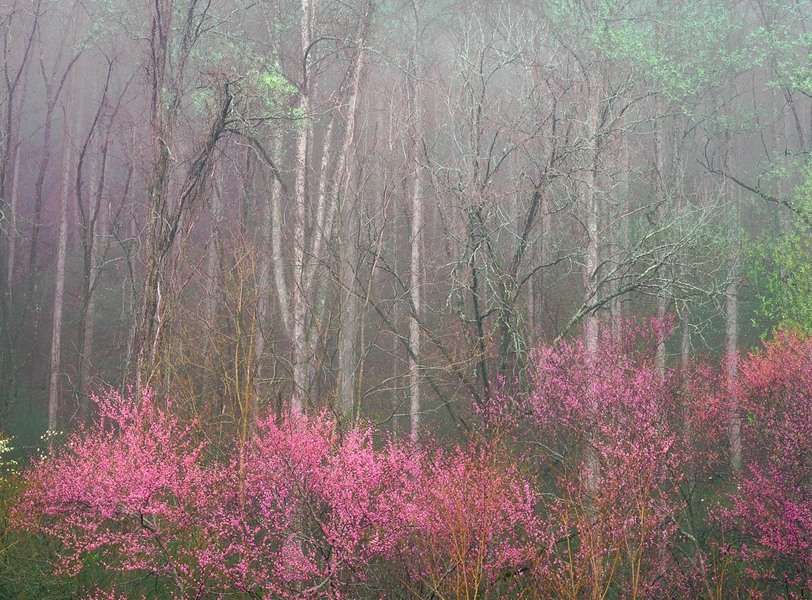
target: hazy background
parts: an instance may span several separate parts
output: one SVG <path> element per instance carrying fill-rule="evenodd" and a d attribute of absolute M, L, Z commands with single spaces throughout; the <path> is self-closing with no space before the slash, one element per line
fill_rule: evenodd
<path fill-rule="evenodd" d="M 623 319 L 657 317 L 674 329 L 657 350 L 659 365 L 677 367 L 696 355 L 734 356 L 779 323 L 807 326 L 809 187 L 804 187 L 812 128 L 810 3 L 769 0 L 498 1 L 237 1 L 1 0 L 0 15 L 3 68 L 0 83 L 0 426 L 30 446 L 46 428 L 68 429 L 91 415 L 87 395 L 102 386 L 152 386 L 226 431 L 251 420 L 258 410 L 329 408 L 345 420 L 364 416 L 395 432 L 451 433 L 492 394 L 522 389 L 529 353 L 538 342 L 614 330 Z"/>

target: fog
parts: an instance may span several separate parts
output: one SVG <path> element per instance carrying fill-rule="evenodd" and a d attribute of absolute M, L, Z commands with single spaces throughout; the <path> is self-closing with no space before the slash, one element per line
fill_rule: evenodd
<path fill-rule="evenodd" d="M 153 395 L 224 446 L 246 443 L 261 420 L 323 416 L 342 432 L 370 425 L 377 445 L 388 439 L 449 446 L 484 436 L 515 442 L 520 435 L 503 423 L 493 435 L 488 415 L 513 410 L 512 425 L 534 413 L 533 400 L 554 376 L 539 365 L 557 348 L 575 346 L 583 350 L 586 381 L 599 384 L 607 350 L 640 339 L 640 359 L 680 398 L 695 395 L 706 409 L 714 390 L 688 392 L 684 381 L 710 382 L 730 399 L 714 416 L 718 464 L 710 471 L 731 487 L 748 463 L 747 403 L 741 368 L 775 332 L 793 330 L 798 345 L 812 328 L 812 174 L 808 165 L 812 131 L 812 7 L 807 0 L 470 0 L 0 0 L 0 393 L 0 433 L 12 436 L 22 464 L 43 446 L 42 434 L 65 436 L 98 421 L 97 394 Z M 588 431 L 582 450 L 587 490 L 594 493 L 606 481 Z M 808 553 L 787 585 L 809 594 Z M 633 598 L 626 579 L 607 587 Z M 638 597 L 669 597 L 662 592 L 634 590 Z M 809 479 L 797 491 L 809 507 Z M 554 431 L 573 427 L 562 415 Z M 664 418 L 682 422 L 682 407 Z"/>

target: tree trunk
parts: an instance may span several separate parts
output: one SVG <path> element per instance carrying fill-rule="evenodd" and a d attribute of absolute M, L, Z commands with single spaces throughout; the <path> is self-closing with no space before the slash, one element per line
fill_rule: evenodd
<path fill-rule="evenodd" d="M 341 322 L 338 349 L 339 413 L 341 421 L 349 425 L 354 421 L 355 413 L 357 342 L 359 327 L 358 313 L 359 309 L 356 291 L 356 271 L 358 264 L 357 233 L 358 221 L 356 211 L 350 206 L 346 216 L 340 242 L 339 276 L 341 304 Z"/>
<path fill-rule="evenodd" d="M 124 368 L 121 374 L 121 382 L 122 388 L 126 384 L 131 373 L 137 368 L 135 365 L 136 339 L 139 324 L 138 307 L 138 294 L 136 280 L 136 270 L 134 258 L 136 243 L 138 239 L 138 217 L 135 207 L 131 204 L 127 222 L 127 243 L 124 247 L 125 249 L 128 268 L 126 273 L 128 292 L 122 302 L 127 304 L 122 307 L 122 311 L 128 313 L 130 320 L 128 327 L 126 356 Z"/>
<path fill-rule="evenodd" d="M 36 298 L 38 289 L 38 278 L 36 274 L 39 272 L 38 265 L 39 240 L 42 218 L 42 209 L 44 198 L 44 186 L 51 159 L 51 153 L 53 145 L 52 139 L 53 117 L 53 106 L 49 105 L 46 110 L 44 125 L 43 151 L 38 174 L 35 181 L 34 202 L 31 230 L 31 239 L 28 260 L 28 271 L 30 278 L 26 303 L 29 305 L 37 302 Z M 40 319 L 35 316 L 34 325 L 34 337 L 36 337 L 37 325 Z"/>
<path fill-rule="evenodd" d="M 738 257 L 735 257 L 730 278 L 725 291 L 726 305 L 726 321 L 725 366 L 727 387 L 730 398 L 730 412 L 728 430 L 730 453 L 730 465 L 734 473 L 740 473 L 742 463 L 741 418 L 739 412 L 737 379 L 738 373 Z"/>
<path fill-rule="evenodd" d="M 8 235 L 8 251 L 6 271 L 7 282 L 7 291 L 10 305 L 13 300 L 13 291 L 14 275 L 16 263 L 16 255 L 18 231 L 17 230 L 17 213 L 19 197 L 20 143 L 17 143 L 14 149 L 13 166 L 10 197 Z"/>
<path fill-rule="evenodd" d="M 422 315 L 422 264 L 424 200 L 423 179 L 423 170 L 421 166 L 420 153 L 423 132 L 422 113 L 422 87 L 421 74 L 418 60 L 420 28 L 420 13 L 416 2 L 413 4 L 415 24 L 415 28 L 410 60 L 411 72 L 407 74 L 407 85 L 410 114 L 410 141 L 411 147 L 410 166 L 413 172 L 411 196 L 410 247 L 410 284 L 409 288 L 411 308 L 409 322 L 409 344 L 411 352 L 408 356 L 410 433 L 412 440 L 416 441 L 419 435 L 421 411 L 420 376 L 421 343 L 420 322 Z"/>
<path fill-rule="evenodd" d="M 599 225 L 600 210 L 597 186 L 597 176 L 600 154 L 598 131 L 599 94 L 597 90 L 592 89 L 592 85 L 587 85 L 586 128 L 585 137 L 590 147 L 587 153 L 588 164 L 584 176 L 581 193 L 585 212 L 585 222 L 588 236 L 583 274 L 586 304 L 596 304 L 600 290 L 597 287 L 598 277 L 597 270 L 599 263 Z M 599 323 L 597 313 L 593 310 L 586 315 L 584 327 L 584 341 L 588 361 L 596 361 L 599 341 Z M 600 483 L 600 461 L 590 443 L 585 450 L 585 481 L 587 490 L 593 494 L 598 491 Z"/>
<path fill-rule="evenodd" d="M 87 263 L 84 267 L 83 298 L 83 313 L 80 319 L 81 323 L 80 360 L 78 377 L 80 420 L 85 423 L 89 412 L 89 385 L 95 329 L 95 296 L 94 292 L 99 274 L 98 262 L 97 219 L 99 219 L 98 228 L 104 236 L 106 230 L 104 210 L 100 209 L 100 201 L 103 191 L 104 174 L 102 174 L 99 183 L 99 188 L 94 192 L 91 187 L 89 196 L 90 200 L 87 209 L 89 215 L 86 226 L 87 230 L 82 233 L 86 241 Z M 98 157 L 94 156 L 91 171 L 90 181 L 95 181 L 98 167 Z"/>
<path fill-rule="evenodd" d="M 38 267 L 39 237 L 41 229 L 42 213 L 44 197 L 44 187 L 51 159 L 52 145 L 53 122 L 54 112 L 62 92 L 73 68 L 81 55 L 81 50 L 75 54 L 62 73 L 61 78 L 56 82 L 47 79 L 44 65 L 41 61 L 41 69 L 43 74 L 45 91 L 45 105 L 43 150 L 39 173 L 35 182 L 35 191 L 30 250 L 28 264 L 28 271 L 31 275 L 28 289 L 27 306 L 37 302 L 38 288 Z M 39 311 L 35 311 L 32 338 L 37 340 L 39 327 Z M 23 321 L 27 317 L 24 309 Z"/>
<path fill-rule="evenodd" d="M 94 290 L 91 289 L 86 306 L 81 346 L 82 350 L 80 358 L 81 365 L 80 390 L 80 418 L 84 423 L 89 415 L 89 405 L 88 400 L 91 392 L 90 387 L 95 328 L 95 312 L 96 300 Z M 95 287 L 99 272 L 97 264 L 97 253 L 95 243 L 91 257 L 94 272 L 92 276 L 93 280 L 91 285 Z"/>
<path fill-rule="evenodd" d="M 690 321 L 687 309 L 685 309 L 681 318 L 681 332 L 680 355 L 680 370 L 683 376 L 683 381 L 686 378 L 690 364 L 691 352 L 691 342 Z"/>
<path fill-rule="evenodd" d="M 665 147 L 663 135 L 663 127 L 660 119 L 663 113 L 662 103 L 659 94 L 655 98 L 654 147 L 655 171 L 654 175 L 656 212 L 659 216 L 658 220 L 661 224 L 666 215 L 666 198 Z M 657 338 L 655 362 L 657 372 L 662 379 L 665 375 L 666 357 L 666 338 L 663 334 Z M 662 323 L 666 316 L 668 304 L 668 286 L 664 286 L 657 295 L 656 312 L 658 321 Z"/>
<path fill-rule="evenodd" d="M 392 382 L 401 382 L 401 372 L 403 357 L 403 343 L 400 328 L 401 315 L 405 312 L 401 302 L 393 302 L 390 321 L 391 327 Z M 392 250 L 392 269 L 398 277 L 400 273 L 401 254 L 399 210 L 392 210 L 391 217 L 391 225 L 389 241 L 389 246 Z M 401 428 L 405 429 L 405 425 L 401 426 L 401 416 L 405 415 L 404 408 L 404 397 L 399 390 L 392 394 L 391 402 L 392 418 L 392 433 L 396 435 Z"/>
<path fill-rule="evenodd" d="M 296 168 L 294 198 L 296 209 L 293 244 L 293 268 L 294 278 L 291 302 L 292 318 L 292 340 L 293 386 L 291 398 L 291 412 L 295 415 L 303 413 L 306 402 L 309 385 L 307 377 L 305 326 L 306 309 L 304 291 L 304 259 L 305 225 L 307 201 L 307 170 L 310 127 L 306 121 L 299 126 L 296 148 Z M 309 49 L 311 42 L 311 6 L 309 0 L 301 0 L 301 44 L 303 54 Z M 298 112 L 303 119 L 310 119 L 309 86 L 309 60 L 305 58 L 298 108 Z"/>
<path fill-rule="evenodd" d="M 598 144 L 598 105 L 597 94 L 596 90 L 589 90 L 589 94 L 587 110 L 587 129 L 588 143 L 593 146 L 589 151 L 589 164 L 584 174 L 581 195 L 585 212 L 585 219 L 587 238 L 583 277 L 585 292 L 585 304 L 593 304 L 597 302 L 599 290 L 597 288 L 598 277 L 596 272 L 599 264 L 599 202 L 596 188 L 599 153 Z M 596 311 L 592 310 L 585 316 L 584 333 L 584 338 L 587 354 L 594 355 L 598 347 L 599 323 Z"/>
<path fill-rule="evenodd" d="M 70 178 L 73 148 L 69 127 L 66 127 L 62 171 L 60 215 L 58 233 L 52 327 L 50 365 L 48 410 L 48 429 L 52 431 L 57 429 L 60 404 L 61 352 L 61 340 L 62 336 L 66 257 L 67 247 L 68 207 L 70 191 Z"/>
<path fill-rule="evenodd" d="M 419 433 L 421 405 L 419 364 L 421 353 L 420 319 L 422 314 L 422 258 L 421 253 L 423 242 L 423 176 L 419 158 L 421 127 L 421 108 L 420 81 L 415 81 L 412 100 L 414 125 L 412 165 L 414 171 L 411 204 L 410 243 L 410 300 L 413 307 L 409 321 L 409 343 L 413 353 L 409 355 L 410 428 L 412 440 L 416 440 Z"/>
<path fill-rule="evenodd" d="M 274 177 L 269 200 L 270 239 L 273 262 L 273 272 L 276 291 L 276 297 L 279 304 L 279 311 L 286 335 L 291 336 L 291 323 L 290 308 L 284 258 L 282 252 L 282 214 L 281 210 L 282 186 L 278 178 Z M 275 156 L 280 157 L 282 146 L 282 139 L 277 139 Z"/>
<path fill-rule="evenodd" d="M 167 72 L 172 42 L 172 2 L 156 0 L 152 9 L 151 45 L 153 49 L 150 58 L 150 124 L 153 143 L 146 223 L 145 265 L 140 312 L 136 331 L 133 337 L 133 352 L 135 363 L 135 382 L 136 394 L 152 383 L 164 315 L 163 295 L 164 272 L 169 251 L 165 244 L 165 236 L 168 196 L 173 125 L 172 102 L 167 85 L 168 76 Z"/>
<path fill-rule="evenodd" d="M 208 7 L 192 3 L 182 26 L 176 30 L 172 25 L 173 4 L 170 0 L 156 1 L 152 8 L 150 75 L 151 136 L 153 140 L 151 173 L 148 194 L 148 208 L 145 251 L 145 272 L 140 321 L 133 345 L 136 362 L 135 390 L 157 383 L 156 379 L 161 376 L 160 362 L 164 337 L 170 324 L 167 303 L 172 296 L 173 279 L 168 273 L 170 265 L 177 257 L 176 239 L 191 211 L 205 189 L 210 177 L 212 156 L 219 141 L 227 132 L 227 125 L 234 98 L 229 83 L 225 82 L 220 85 L 219 106 L 206 137 L 188 162 L 184 178 L 176 188 L 171 181 L 178 155 L 183 154 L 181 144 L 175 143 L 175 125 L 181 111 L 184 73 L 201 30 L 196 24 L 198 18 L 203 18 Z M 179 41 L 178 45 L 173 43 L 174 34 Z M 169 60 L 177 53 L 177 60 Z"/>
<path fill-rule="evenodd" d="M 209 197 L 209 213 L 210 227 L 209 238 L 206 250 L 206 276 L 207 288 L 205 292 L 205 326 L 210 333 L 210 360 L 217 361 L 218 345 L 220 339 L 219 322 L 222 293 L 224 282 L 221 270 L 221 242 L 223 213 L 222 188 L 223 184 L 221 166 L 217 165 L 213 168 L 212 179 L 212 192 Z M 224 383 L 216 368 L 212 368 L 210 380 L 200 382 L 205 394 L 211 395 L 214 410 L 222 414 L 226 413 L 228 400 L 224 389 Z M 237 395 L 242 391 L 238 388 L 233 391 Z M 206 390 L 207 384 L 211 385 L 210 389 Z M 239 319 L 239 315 L 235 315 L 235 319 Z M 238 337 L 235 342 L 239 344 Z"/>
<path fill-rule="evenodd" d="M 628 133 L 624 130 L 620 144 L 620 167 L 624 172 L 618 205 L 616 242 L 614 253 L 616 257 L 615 267 L 624 261 L 629 248 L 629 209 L 631 205 L 630 195 L 631 191 L 630 179 L 631 167 L 631 157 L 629 137 Z M 613 338 L 619 342 L 622 333 L 623 313 L 623 295 L 614 295 L 610 305 Z M 613 293 L 622 286 L 623 281 L 616 279 L 613 283 Z"/>
<path fill-rule="evenodd" d="M 212 331 L 216 331 L 217 318 L 222 282 L 220 274 L 220 239 L 223 214 L 222 197 L 222 175 L 215 171 L 213 190 L 210 200 L 210 235 L 207 247 L 206 266 L 206 278 L 208 285 L 206 300 L 206 310 L 205 314 L 206 324 Z"/>
<path fill-rule="evenodd" d="M 254 424 L 259 414 L 259 402 L 262 392 L 262 380 L 266 340 L 270 324 L 271 278 L 271 239 L 273 235 L 273 221 L 271 204 L 275 201 L 273 197 L 277 192 L 276 179 L 269 196 L 258 194 L 258 215 L 259 223 L 256 233 L 257 280 L 256 329 L 254 344 L 254 359 L 256 363 L 252 401 L 252 419 Z"/>
<path fill-rule="evenodd" d="M 530 276 L 526 283 L 527 292 L 526 324 L 528 344 L 532 346 L 536 342 L 538 330 L 537 317 L 537 289 L 536 279 L 541 276 L 535 274 Z M 528 252 L 528 257 L 532 265 L 534 262 L 536 252 L 534 247 L 531 247 Z M 544 218 L 542 215 L 540 224 L 541 236 L 545 236 L 544 227 Z"/>

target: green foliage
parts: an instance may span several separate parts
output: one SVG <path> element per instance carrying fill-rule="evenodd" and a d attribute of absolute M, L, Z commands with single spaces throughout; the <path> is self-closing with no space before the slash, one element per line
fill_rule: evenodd
<path fill-rule="evenodd" d="M 191 95 L 191 102 L 194 109 L 198 114 L 205 114 L 212 109 L 215 98 L 214 91 L 210 88 L 200 88 L 193 91 Z"/>
<path fill-rule="evenodd" d="M 17 473 L 17 461 L 11 458 L 14 450 L 11 438 L 0 438 L 0 598 L 53 598 L 60 597 L 67 598 L 70 594 L 69 587 L 60 586 L 58 596 L 56 585 L 48 592 L 45 579 L 52 579 L 39 560 L 43 546 L 39 547 L 30 536 L 21 536 L 14 532 L 9 521 L 9 511 L 22 489 L 22 480 Z"/>
<path fill-rule="evenodd" d="M 635 76 L 651 82 L 658 92 L 672 102 L 679 103 L 722 81 L 731 73 L 753 64 L 753 49 L 747 44 L 726 44 L 725 40 L 741 35 L 742 22 L 723 4 L 698 0 L 676 3 L 661 3 L 654 0 L 636 0 L 632 2 L 620 2 L 616 0 L 599 0 L 590 11 L 585 11 L 582 4 L 566 0 L 550 0 L 546 10 L 555 27 L 568 38 L 585 41 L 586 48 L 596 60 L 606 60 L 632 70 Z"/>
<path fill-rule="evenodd" d="M 809 49 L 812 48 L 812 32 L 807 31 L 803 21 L 812 9 L 812 2 L 805 0 L 789 3 L 778 0 L 766 1 L 765 12 L 770 15 L 766 22 L 752 31 L 750 43 L 759 64 L 769 67 L 771 75 L 770 86 L 786 88 L 806 94 L 812 94 L 812 56 Z"/>
<path fill-rule="evenodd" d="M 289 112 L 290 98 L 297 93 L 297 88 L 282 72 L 272 57 L 266 54 L 266 51 L 240 39 L 225 37 L 206 37 L 194 50 L 192 57 L 198 64 L 197 70 L 202 73 L 213 72 L 223 75 L 233 81 L 237 82 L 243 101 L 240 108 L 258 117 Z M 204 79 L 190 96 L 191 108 L 195 113 L 204 115 L 210 112 L 214 105 L 215 95 L 208 81 Z"/>
<path fill-rule="evenodd" d="M 812 232 L 809 225 L 812 221 L 812 165 L 807 170 L 807 177 L 794 193 L 793 204 L 796 210 L 790 230 L 775 239 L 765 239 L 755 244 L 750 253 L 749 275 L 759 300 L 758 315 L 768 330 L 772 328 L 797 330 L 812 335 Z"/>
<path fill-rule="evenodd" d="M 729 71 L 745 60 L 742 56 L 726 51 L 723 41 L 736 33 L 738 26 L 736 21 L 722 4 L 702 2 L 685 2 L 663 7 L 655 19 L 623 22 L 604 42 L 608 52 L 640 68 L 644 76 L 652 80 L 660 92 L 671 101 L 678 102 L 699 93 L 720 80 Z"/>
<path fill-rule="evenodd" d="M 12 528 L 9 519 L 9 511 L 23 488 L 22 478 L 9 470 L 9 459 L 2 457 L 12 451 L 7 439 L 2 445 L 0 452 L 0 598 L 29 599 L 50 599 L 80 597 L 79 589 L 75 580 L 53 576 L 51 566 L 55 556 L 52 552 L 52 544 L 41 538 L 19 533 Z"/>
<path fill-rule="evenodd" d="M 287 102 L 289 98 L 298 92 L 296 88 L 276 67 L 271 66 L 260 70 L 251 70 L 249 76 L 257 90 L 259 96 L 267 108 L 271 110 L 278 109 Z"/>

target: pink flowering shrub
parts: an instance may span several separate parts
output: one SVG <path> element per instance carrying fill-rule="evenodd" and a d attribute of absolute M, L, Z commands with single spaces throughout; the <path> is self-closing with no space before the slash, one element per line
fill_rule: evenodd
<path fill-rule="evenodd" d="M 682 437 L 686 448 L 688 476 L 695 482 L 705 482 L 718 479 L 720 472 L 727 469 L 728 460 L 727 435 L 728 421 L 731 408 L 731 399 L 721 370 L 705 363 L 693 363 L 688 366 L 687 372 L 681 373 L 680 389 L 682 425 Z"/>
<path fill-rule="evenodd" d="M 683 441 L 681 416 L 670 372 L 659 374 L 652 360 L 655 337 L 641 327 L 630 325 L 619 343 L 607 335 L 601 338 L 598 350 L 589 353 L 581 341 L 572 341 L 538 349 L 534 356 L 533 388 L 525 406 L 535 427 L 530 432 L 530 444 L 542 448 L 542 457 L 549 466 L 546 520 L 551 544 L 540 566 L 540 579 L 550 595 L 573 598 L 607 589 L 624 590 L 630 598 L 658 595 L 673 567 L 669 550 L 676 533 L 675 518 L 685 505 L 679 491 L 687 458 Z"/>
<path fill-rule="evenodd" d="M 57 571 L 76 575 L 89 561 L 108 572 L 148 574 L 168 593 L 184 598 L 239 593 L 252 597 L 295 598 L 351 598 L 370 593 L 388 577 L 410 587 L 450 591 L 470 590 L 480 598 L 507 576 L 529 565 L 533 551 L 530 535 L 536 526 L 534 492 L 518 471 L 491 449 L 428 452 L 407 442 L 375 446 L 370 428 L 356 428 L 342 434 L 328 417 L 295 418 L 279 423 L 269 418 L 259 422 L 251 440 L 241 448 L 212 449 L 194 423 L 182 425 L 169 406 L 161 406 L 151 394 L 132 400 L 113 392 L 97 399 L 99 423 L 72 435 L 65 446 L 32 465 L 27 473 L 28 486 L 13 516 L 18 527 L 59 541 Z M 90 597 L 120 597 L 122 588 L 117 591 L 92 590 Z"/>
<path fill-rule="evenodd" d="M 311 418 L 299 417 L 279 424 L 268 418 L 258 425 L 257 434 L 243 456 L 235 456 L 228 467 L 229 483 L 223 487 L 228 490 L 212 510 L 219 550 L 207 549 L 205 563 L 222 566 L 228 582 L 236 589 L 252 592 L 270 593 L 275 597 L 343 597 L 367 578 L 367 566 L 374 561 L 391 557 L 405 532 L 399 513 L 402 508 L 404 486 L 419 477 L 419 465 L 413 457 L 390 445 L 380 451 L 373 447 L 371 430 L 358 428 L 340 436 L 334 422 L 324 417 Z"/>
<path fill-rule="evenodd" d="M 508 462 L 506 454 L 492 445 L 478 446 L 473 445 L 450 452 L 438 451 L 429 456 L 420 476 L 412 481 L 413 489 L 408 492 L 401 513 L 401 521 L 408 532 L 402 558 L 412 581 L 421 582 L 431 596 L 451 598 L 473 598 L 500 597 L 520 584 L 521 577 L 534 563 L 540 526 L 536 512 L 538 497 L 527 478 L 522 476 L 515 464 Z"/>
<path fill-rule="evenodd" d="M 720 512 L 720 517 L 746 566 L 745 572 L 757 582 L 774 585 L 779 590 L 812 591 L 812 447 L 812 339 L 799 337 L 789 333 L 781 333 L 760 352 L 753 353 L 743 361 L 738 393 L 743 416 L 743 443 L 745 450 L 745 464 L 729 507 Z"/>
<path fill-rule="evenodd" d="M 96 399 L 99 422 L 87 431 L 81 430 L 71 436 L 64 448 L 56 449 L 48 456 L 34 463 L 27 473 L 28 486 L 13 515 L 18 525 L 28 530 L 55 538 L 62 546 L 57 571 L 70 575 L 81 570 L 84 560 L 92 557 L 104 568 L 115 571 L 143 571 L 173 580 L 180 592 L 199 585 L 192 548 L 206 518 L 200 509 L 211 484 L 211 473 L 201 467 L 201 445 L 193 431 L 193 424 L 182 425 L 169 406 L 161 407 L 150 392 L 133 402 L 112 391 Z"/>
<path fill-rule="evenodd" d="M 159 597 L 380 598 L 394 595 L 443 598 L 724 597 L 805 597 L 812 587 L 812 466 L 812 341 L 785 333 L 741 361 L 739 383 L 734 390 L 720 384 L 720 370 L 697 364 L 679 375 L 656 369 L 654 344 L 669 332 L 666 326 L 629 325 L 620 338 L 605 336 L 591 353 L 578 340 L 540 348 L 533 354 L 530 391 L 523 396 L 498 394 L 478 412 L 484 426 L 465 444 L 446 450 L 431 442 L 380 440 L 368 426 L 341 431 L 327 415 L 259 421 L 247 441 L 229 446 L 214 444 L 199 423 L 180 418 L 170 405 L 149 393 L 131 399 L 111 391 L 97 398 L 99 422 L 76 432 L 23 472 L 26 484 L 10 518 L 15 527 L 57 542 L 55 570 L 68 576 L 104 570 L 104 578 L 76 586 L 89 598 Z M 726 467 L 727 421 L 734 398 L 743 413 L 744 469 L 732 477 Z"/>

